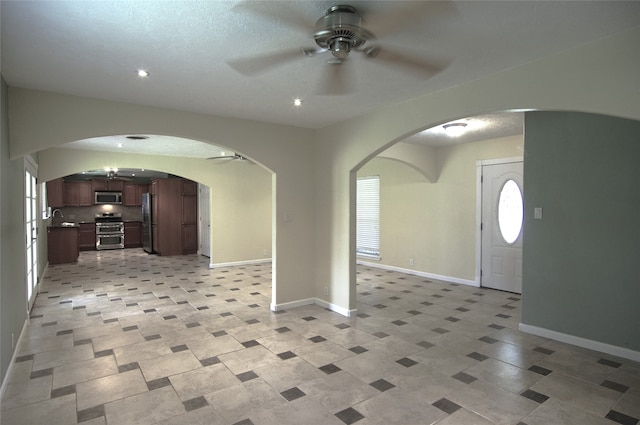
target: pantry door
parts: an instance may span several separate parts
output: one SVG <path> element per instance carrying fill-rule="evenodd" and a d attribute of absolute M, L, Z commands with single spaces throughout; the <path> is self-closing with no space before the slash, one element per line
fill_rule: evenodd
<path fill-rule="evenodd" d="M 523 204 L 523 161 L 518 161 L 482 165 L 481 194 L 482 198 L 481 253 L 481 286 L 496 289 L 517 293 L 522 293 L 522 228 L 524 215 Z"/>

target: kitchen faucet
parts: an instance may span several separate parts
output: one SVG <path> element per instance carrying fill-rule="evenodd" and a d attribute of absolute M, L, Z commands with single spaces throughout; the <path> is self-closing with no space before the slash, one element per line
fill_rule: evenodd
<path fill-rule="evenodd" d="M 56 212 L 60 212 L 60 216 L 61 218 L 64 217 L 64 216 L 61 210 L 59 209 L 54 209 L 52 214 L 52 218 L 56 218 L 55 217 Z"/>

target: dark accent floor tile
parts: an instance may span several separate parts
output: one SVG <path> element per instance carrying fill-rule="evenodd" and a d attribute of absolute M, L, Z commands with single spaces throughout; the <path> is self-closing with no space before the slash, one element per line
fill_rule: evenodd
<path fill-rule="evenodd" d="M 553 372 L 552 371 L 552 370 L 541 367 L 536 365 L 532 365 L 528 370 L 541 375 L 546 376 Z"/>
<path fill-rule="evenodd" d="M 395 387 L 396 386 L 389 382 L 384 379 L 380 379 L 369 384 L 381 392 L 382 392 L 386 391 Z"/>
<path fill-rule="evenodd" d="M 411 311 L 407 311 L 407 313 L 415 316 L 416 315 L 422 314 L 422 312 L 415 310 L 409 310 Z"/>
<path fill-rule="evenodd" d="M 277 354 L 280 359 L 285 360 L 292 358 L 297 357 L 297 355 L 291 351 L 287 351 Z"/>
<path fill-rule="evenodd" d="M 252 324 L 256 324 L 261 322 L 259 320 L 254 318 L 255 319 L 250 319 L 244 322 L 247 324 L 251 325 Z"/>
<path fill-rule="evenodd" d="M 145 313 L 151 313 L 156 312 L 156 309 L 154 308 L 150 308 L 152 309 L 146 309 L 142 311 Z"/>
<path fill-rule="evenodd" d="M 445 318 L 445 320 L 446 320 L 453 323 L 460 321 L 460 319 L 450 316 L 450 317 Z"/>
<path fill-rule="evenodd" d="M 523 392 L 520 395 L 526 398 L 541 404 L 545 402 L 545 401 L 549 399 L 549 397 L 543 394 L 542 394 L 530 389 L 528 389 Z"/>
<path fill-rule="evenodd" d="M 356 346 L 349 349 L 349 350 L 357 354 L 361 354 L 368 351 L 366 348 L 360 346 Z"/>
<path fill-rule="evenodd" d="M 597 363 L 608 366 L 614 368 L 618 368 L 623 365 L 622 364 L 618 362 L 611 360 L 602 358 L 598 360 Z"/>
<path fill-rule="evenodd" d="M 498 342 L 498 340 L 490 337 L 488 336 L 484 336 L 480 338 L 479 339 L 479 340 L 489 344 L 493 344 L 497 342 Z"/>
<path fill-rule="evenodd" d="M 537 347 L 532 350 L 543 354 L 549 355 L 554 353 L 556 351 L 541 347 Z"/>
<path fill-rule="evenodd" d="M 392 322 L 391 323 L 398 326 L 406 325 L 407 323 L 407 322 L 400 320 L 396 320 Z"/>
<path fill-rule="evenodd" d="M 436 346 L 435 345 L 427 341 L 420 341 L 422 342 L 418 342 L 417 345 L 423 348 L 428 349 L 434 346 Z"/>
<path fill-rule="evenodd" d="M 208 403 L 205 397 L 201 396 L 188 400 L 182 402 L 187 412 L 195 410 L 204 407 L 208 405 Z"/>
<path fill-rule="evenodd" d="M 335 413 L 335 416 L 347 425 L 351 425 L 364 418 L 364 416 L 359 412 L 351 407 L 343 410 L 339 412 Z"/>
<path fill-rule="evenodd" d="M 432 306 L 433 304 L 433 303 L 426 301 L 422 302 L 419 304 L 426 306 Z"/>
<path fill-rule="evenodd" d="M 303 320 L 308 321 L 316 320 L 316 318 L 312 316 L 306 316 L 308 317 L 304 317 Z"/>
<path fill-rule="evenodd" d="M 452 376 L 453 378 L 458 380 L 466 384 L 469 384 L 478 379 L 464 372 L 460 372 Z"/>
<path fill-rule="evenodd" d="M 370 317 L 371 317 L 371 316 L 365 313 L 359 313 L 358 312 L 357 317 L 363 319 Z"/>
<path fill-rule="evenodd" d="M 309 340 L 315 343 L 318 343 L 326 341 L 326 338 L 323 337 L 319 335 L 317 336 L 316 336 L 309 338 Z"/>
<path fill-rule="evenodd" d="M 73 333 L 73 329 L 68 329 L 70 330 L 66 330 L 58 331 L 55 336 L 68 335 Z"/>
<path fill-rule="evenodd" d="M 260 345 L 260 344 L 258 341 L 254 340 L 250 340 L 248 341 L 242 342 L 242 345 L 246 348 L 248 348 Z"/>
<path fill-rule="evenodd" d="M 462 312 L 466 312 L 470 311 L 469 309 L 462 307 L 458 307 L 460 308 L 456 308 L 456 310 Z"/>
<path fill-rule="evenodd" d="M 479 361 L 483 361 L 489 358 L 489 357 L 482 354 L 476 352 L 472 352 L 467 355 L 469 357 Z"/>
<path fill-rule="evenodd" d="M 387 307 L 387 306 L 382 304 L 378 304 L 373 306 L 378 309 L 383 309 Z"/>
<path fill-rule="evenodd" d="M 162 335 L 157 334 L 146 336 L 144 337 L 145 341 L 149 341 L 159 339 L 162 337 L 160 336 Z"/>
<path fill-rule="evenodd" d="M 141 368 L 140 367 L 138 363 L 139 362 L 134 362 L 130 363 L 118 366 L 118 372 L 121 373 L 137 369 Z"/>
<path fill-rule="evenodd" d="M 105 417 L 105 412 L 104 405 L 97 406 L 82 410 L 77 412 L 77 422 L 80 423 L 84 422 L 101 417 Z"/>
<path fill-rule="evenodd" d="M 230 312 L 224 312 L 219 315 L 222 317 L 227 317 L 232 315 L 232 313 Z"/>
<path fill-rule="evenodd" d="M 201 306 L 196 308 L 198 309 L 196 310 L 201 311 L 207 310 L 210 308 L 207 306 Z"/>
<path fill-rule="evenodd" d="M 139 329 L 137 325 L 131 325 L 133 326 L 128 326 L 121 329 L 125 332 Z"/>
<path fill-rule="evenodd" d="M 341 371 L 342 369 L 337 366 L 336 365 L 331 363 L 320 367 L 319 369 L 324 372 L 324 373 L 329 374 L 335 373 Z"/>
<path fill-rule="evenodd" d="M 492 324 L 487 326 L 493 329 L 500 330 L 505 329 L 505 327 L 497 324 Z"/>
<path fill-rule="evenodd" d="M 509 315 L 506 314 L 500 313 L 498 314 L 497 314 L 494 316 L 507 319 L 513 317 Z"/>
<path fill-rule="evenodd" d="M 385 333 L 380 331 L 373 334 L 372 335 L 377 337 L 381 339 L 389 336 L 389 335 Z"/>
<path fill-rule="evenodd" d="M 621 393 L 626 393 L 629 389 L 629 387 L 627 386 L 613 381 L 605 380 L 600 385 L 606 388 L 608 388 Z"/>
<path fill-rule="evenodd" d="M 401 298 L 396 296 L 392 296 L 392 297 L 387 298 L 390 300 L 400 300 Z"/>
<path fill-rule="evenodd" d="M 171 385 L 171 383 L 168 377 L 162 377 L 164 378 L 160 378 L 150 381 L 147 382 L 147 386 L 149 390 L 150 391 L 161 388 Z"/>
<path fill-rule="evenodd" d="M 610 410 L 605 417 L 605 418 L 617 423 L 624 425 L 636 425 L 640 422 L 639 419 L 630 416 L 623 413 L 612 410 Z"/>
<path fill-rule="evenodd" d="M 445 398 L 443 398 L 431 404 L 446 413 L 451 414 L 460 409 L 462 407 L 461 406 Z"/>
<path fill-rule="evenodd" d="M 25 355 L 16 357 L 15 359 L 15 363 L 16 363 L 33 360 L 34 359 L 34 355 L 32 354 L 28 354 L 30 355 Z"/>
<path fill-rule="evenodd" d="M 41 326 L 44 327 L 53 326 L 57 325 L 57 321 L 52 321 L 54 322 L 47 322 L 42 324 Z"/>
<path fill-rule="evenodd" d="M 176 346 L 170 348 L 173 353 L 175 353 L 183 351 L 187 351 L 188 349 L 187 345 L 184 344 Z"/>
<path fill-rule="evenodd" d="M 258 304 L 251 304 L 247 306 L 250 308 L 257 308 L 261 306 Z M 252 293 L 252 295 L 254 294 L 256 293 Z"/>
<path fill-rule="evenodd" d="M 397 363 L 408 368 L 409 367 L 416 365 L 418 362 L 406 357 L 405 357 L 396 361 L 396 363 Z"/>
<path fill-rule="evenodd" d="M 254 425 L 254 424 L 251 420 L 247 418 L 247 419 L 242 420 L 233 424 L 234 425 Z"/>
<path fill-rule="evenodd" d="M 286 327 L 282 327 L 275 329 L 278 333 L 283 333 L 291 331 L 291 329 L 285 326 Z"/>
<path fill-rule="evenodd" d="M 75 394 L 76 392 L 76 388 L 75 384 L 59 388 L 53 389 L 50 394 L 50 398 L 55 398 L 70 394 Z"/>
<path fill-rule="evenodd" d="M 201 326 L 201 324 L 197 322 L 191 322 L 193 323 L 189 323 L 185 325 L 187 329 L 188 328 L 192 328 Z"/>
<path fill-rule="evenodd" d="M 110 318 L 112 319 L 107 319 L 102 322 L 105 324 L 118 322 L 118 318 Z"/>
<path fill-rule="evenodd" d="M 48 369 L 43 369 L 35 371 L 30 372 L 30 379 L 34 379 L 46 376 L 50 376 L 53 375 L 53 368 L 46 368 Z"/>
<path fill-rule="evenodd" d="M 212 357 L 211 357 L 200 360 L 201 365 L 204 367 L 209 366 L 220 363 L 221 362 L 219 358 L 216 356 Z"/>
<path fill-rule="evenodd" d="M 297 387 L 293 387 L 280 393 L 287 401 L 292 401 L 302 397 L 306 395 L 305 393 L 298 388 Z"/>
<path fill-rule="evenodd" d="M 174 315 L 166 315 L 168 316 L 163 316 L 163 319 L 166 320 L 176 319 L 178 317 Z"/>
<path fill-rule="evenodd" d="M 216 337 L 220 337 L 228 334 L 227 333 L 227 332 L 223 330 L 219 331 L 217 331 L 212 333 L 213 336 Z"/>
<path fill-rule="evenodd" d="M 450 332 L 449 330 L 442 328 L 434 328 L 436 329 L 432 329 L 432 331 L 440 334 L 444 334 Z"/>
<path fill-rule="evenodd" d="M 241 373 L 235 376 L 242 382 L 246 382 L 250 380 L 258 378 L 258 376 L 255 372 L 251 371 L 246 371 L 248 372 Z"/>
<path fill-rule="evenodd" d="M 340 329 L 346 329 L 351 327 L 351 326 L 345 323 L 340 323 L 334 326 L 337 328 Z"/>

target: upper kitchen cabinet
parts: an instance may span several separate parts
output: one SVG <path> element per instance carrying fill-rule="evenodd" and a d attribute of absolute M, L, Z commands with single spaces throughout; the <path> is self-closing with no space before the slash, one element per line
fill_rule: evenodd
<path fill-rule="evenodd" d="M 124 191 L 124 181 L 115 179 L 114 180 L 104 179 L 93 179 L 91 182 L 93 192 L 94 191 Z"/>
<path fill-rule="evenodd" d="M 64 199 L 63 195 L 64 191 L 64 181 L 61 177 L 57 179 L 46 182 L 47 202 L 48 206 L 52 208 L 59 208 L 64 206 Z"/>
<path fill-rule="evenodd" d="M 148 184 L 141 184 L 126 182 L 123 187 L 123 205 L 128 206 L 142 206 L 142 194 L 148 192 L 149 188 Z"/>
<path fill-rule="evenodd" d="M 64 182 L 63 191 L 63 200 L 65 206 L 89 206 L 93 205 L 93 191 L 91 182 L 87 181 L 82 181 L 74 182 L 68 181 Z"/>

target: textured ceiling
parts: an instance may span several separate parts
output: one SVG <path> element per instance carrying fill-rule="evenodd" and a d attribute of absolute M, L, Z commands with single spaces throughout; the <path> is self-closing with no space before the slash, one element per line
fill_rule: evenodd
<path fill-rule="evenodd" d="M 602 1 L 459 1 L 449 2 L 345 1 L 361 10 L 382 47 L 407 50 L 423 58 L 451 60 L 448 68 L 428 79 L 418 77 L 401 67 L 389 66 L 353 53 L 345 67 L 354 77 L 353 93 L 332 96 L 315 94 L 319 83 L 330 68 L 327 53 L 310 58 L 301 56 L 250 78 L 229 67 L 227 61 L 275 51 L 314 45 L 308 29 L 334 2 L 320 1 L 267 1 L 262 3 L 229 1 L 4 1 L 0 2 L 2 23 L 2 74 L 9 85 L 131 103 L 269 122 L 316 129 L 421 95 L 457 85 L 640 25 L 640 2 Z M 139 78 L 134 71 L 143 67 L 152 74 L 146 79 Z M 297 97 L 304 99 L 302 107 L 294 108 L 290 102 Z M 291 24 L 291 16 L 297 16 L 297 24 Z"/>

